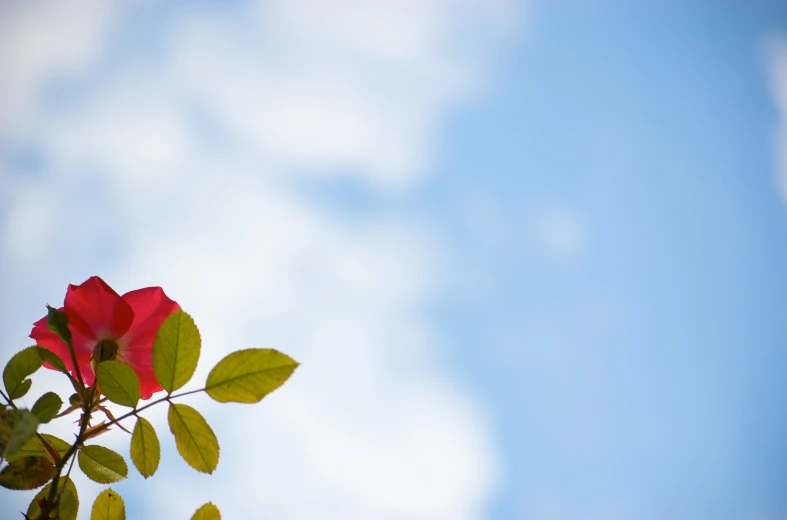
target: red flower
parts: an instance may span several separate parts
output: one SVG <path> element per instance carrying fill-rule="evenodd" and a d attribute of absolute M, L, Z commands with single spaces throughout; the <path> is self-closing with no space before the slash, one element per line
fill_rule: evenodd
<path fill-rule="evenodd" d="M 62 310 L 69 318 L 69 328 L 73 336 L 73 344 L 79 368 L 85 383 L 91 386 L 95 379 L 92 363 L 109 359 L 116 359 L 128 363 L 136 372 L 140 380 L 141 398 L 146 400 L 162 388 L 156 381 L 152 365 L 152 346 L 158 330 L 165 319 L 179 309 L 179 305 L 168 298 L 160 287 L 145 288 L 129 292 L 121 297 L 99 277 L 95 276 L 78 286 L 69 285 Z M 37 343 L 58 355 L 75 376 L 75 372 L 67 345 L 58 335 L 48 329 L 46 316 L 35 323 L 30 335 Z M 45 363 L 46 368 L 54 368 Z"/>

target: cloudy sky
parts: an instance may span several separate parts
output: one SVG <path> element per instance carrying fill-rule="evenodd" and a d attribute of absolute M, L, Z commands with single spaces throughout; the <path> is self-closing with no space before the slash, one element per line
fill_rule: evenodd
<path fill-rule="evenodd" d="M 194 317 L 203 335 L 203 354 L 193 388 L 227 352 L 248 347 L 276 347 L 303 363 L 287 386 L 256 405 L 219 405 L 200 395 L 185 399 L 212 423 L 222 446 L 219 468 L 211 477 L 195 473 L 177 456 L 162 408 L 149 414 L 162 440 L 164 455 L 159 472 L 146 482 L 137 473 L 114 487 L 126 500 L 130 518 L 184 518 L 209 499 L 229 518 L 289 519 L 558 520 L 610 519 L 783 520 L 787 517 L 787 270 L 787 7 L 775 2 L 672 2 L 453 0 L 230 2 L 7 2 L 0 3 L 0 363 L 28 344 L 28 333 L 47 303 L 61 305 L 66 286 L 98 273 L 119 292 L 159 285 Z M 0 518 L 25 510 L 33 493 L 3 492 Z M 27 406 L 52 383 L 68 392 L 53 372 L 38 374 Z M 79 476 L 82 520 L 100 487 Z M 129 436 L 116 430 L 100 441 L 126 454 Z M 67 439 L 70 424 L 46 427 Z"/>

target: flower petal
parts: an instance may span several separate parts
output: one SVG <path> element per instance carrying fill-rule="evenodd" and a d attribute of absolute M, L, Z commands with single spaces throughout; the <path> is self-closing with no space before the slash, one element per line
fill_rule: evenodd
<path fill-rule="evenodd" d="M 64 309 L 69 318 L 72 330 L 78 332 L 87 338 L 96 341 L 107 338 L 118 339 L 126 333 L 134 320 L 134 312 L 129 304 L 125 301 L 99 277 L 93 276 L 79 286 L 69 285 L 65 299 Z"/>
<path fill-rule="evenodd" d="M 131 348 L 144 347 L 151 349 L 159 328 L 166 318 L 180 308 L 178 304 L 169 298 L 160 287 L 151 287 L 132 291 L 123 295 L 123 299 L 133 308 L 134 320 L 124 338 L 124 344 Z"/>
<path fill-rule="evenodd" d="M 30 337 L 35 340 L 37 345 L 44 347 L 56 354 L 60 357 L 69 371 L 76 377 L 76 374 L 67 345 L 57 334 L 49 330 L 47 323 L 47 316 L 35 322 Z M 92 384 L 94 379 L 94 375 L 90 364 L 90 360 L 95 342 L 85 337 L 72 327 L 70 327 L 72 334 L 72 340 L 82 376 L 86 384 Z M 55 369 L 45 362 L 44 367 L 55 370 Z"/>

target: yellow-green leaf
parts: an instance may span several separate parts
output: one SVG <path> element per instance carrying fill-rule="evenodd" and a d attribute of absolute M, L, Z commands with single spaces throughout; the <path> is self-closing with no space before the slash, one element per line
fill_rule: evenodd
<path fill-rule="evenodd" d="M 113 489 L 109 488 L 98 495 L 93 505 L 90 520 L 125 520 L 126 518 L 124 501 Z"/>
<path fill-rule="evenodd" d="M 111 401 L 117 404 L 130 407 L 136 407 L 140 396 L 140 382 L 137 374 L 131 366 L 124 362 L 115 360 L 101 362 L 98 366 L 97 373 L 98 385 L 102 393 Z"/>
<path fill-rule="evenodd" d="M 90 445 L 82 448 L 79 453 L 78 458 L 79 466 L 88 478 L 96 482 L 104 484 L 113 483 L 121 480 L 127 477 L 128 473 L 128 468 L 126 463 L 121 455 L 107 448 L 96 445 Z"/>
<path fill-rule="evenodd" d="M 191 316 L 179 309 L 167 318 L 158 330 L 152 349 L 153 366 L 156 379 L 165 390 L 172 392 L 180 388 L 188 382 L 193 375 L 199 359 L 201 344 L 200 334 Z"/>
<path fill-rule="evenodd" d="M 70 490 L 64 490 L 61 496 L 59 505 L 58 506 L 58 510 L 59 520 L 66 520 L 70 519 L 75 520 L 77 515 L 78 507 L 78 502 L 75 495 Z"/>
<path fill-rule="evenodd" d="M 221 516 L 219 510 L 213 503 L 209 502 L 199 508 L 192 517 L 191 520 L 221 520 Z"/>
<path fill-rule="evenodd" d="M 10 461 L 29 456 L 45 457 L 49 456 L 47 452 L 38 436 L 36 435 L 31 438 L 20 448 L 13 455 L 9 455 L 8 460 Z M 52 435 L 46 434 L 39 434 L 63 457 L 70 447 L 68 443 Z"/>
<path fill-rule="evenodd" d="M 139 416 L 132 434 L 130 450 L 131 458 L 138 471 L 146 478 L 150 477 L 156 472 L 160 459 L 160 444 L 155 430 L 149 421 Z"/>
<path fill-rule="evenodd" d="M 56 495 L 56 499 L 60 504 L 59 510 L 60 520 L 76 520 L 78 509 L 79 501 L 76 487 L 69 477 L 62 477 L 59 481 L 59 499 Z M 33 520 L 37 519 L 41 512 L 40 501 L 48 497 L 52 483 L 50 482 L 36 495 L 30 504 L 27 511 L 27 517 Z M 71 496 L 65 499 L 67 493 Z"/>
<path fill-rule="evenodd" d="M 171 404 L 168 413 L 168 420 L 170 428 L 175 438 L 177 448 L 183 459 L 195 470 L 206 473 L 212 473 L 218 464 L 219 454 L 219 445 L 215 434 L 200 413 L 190 406 L 183 404 Z"/>
<path fill-rule="evenodd" d="M 12 456 L 19 450 L 35 435 L 39 421 L 37 417 L 29 411 L 25 410 L 17 410 L 7 409 L 3 406 L 0 406 L 0 457 L 7 459 Z"/>
<path fill-rule="evenodd" d="M 32 407 L 31 411 L 38 419 L 42 423 L 49 423 L 59 412 L 63 403 L 61 398 L 55 392 L 47 392 L 40 397 Z"/>
<path fill-rule="evenodd" d="M 48 363 L 50 365 L 54 368 L 64 373 L 68 374 L 68 371 L 63 361 L 58 355 L 44 347 L 37 346 L 38 354 L 42 362 Z"/>
<path fill-rule="evenodd" d="M 255 403 L 284 383 L 298 366 L 298 363 L 288 356 L 273 349 L 247 349 L 231 353 L 219 362 L 211 371 L 207 379 L 205 390 L 215 401 L 224 402 Z"/>
<path fill-rule="evenodd" d="M 56 472 L 54 465 L 48 458 L 42 457 L 25 457 L 9 463 L 7 467 L 0 472 L 0 486 L 10 489 L 17 490 L 29 490 L 34 489 L 43 485 L 53 478 Z"/>
<path fill-rule="evenodd" d="M 22 397 L 27 393 L 32 383 L 27 377 L 32 374 L 40 368 L 42 364 L 36 347 L 32 346 L 25 349 L 13 356 L 6 366 L 3 372 L 3 378 L 4 384 L 10 398 L 15 399 Z"/>

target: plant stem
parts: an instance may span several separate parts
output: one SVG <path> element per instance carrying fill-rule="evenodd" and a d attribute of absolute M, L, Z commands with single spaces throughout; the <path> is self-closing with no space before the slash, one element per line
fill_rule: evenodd
<path fill-rule="evenodd" d="M 74 443 L 63 456 L 61 460 L 56 466 L 56 473 L 52 481 L 48 497 L 44 508 L 42 508 L 41 514 L 37 520 L 48 520 L 50 514 L 54 508 L 56 496 L 62 470 L 72 457 L 74 457 L 78 448 L 86 439 L 83 438 L 84 434 L 88 427 L 93 409 L 93 396 L 91 395 L 83 409 L 83 414 L 80 421 L 80 430 Z M 139 408 L 134 409 L 118 418 L 106 423 L 102 427 L 90 432 L 92 436 L 125 419 L 136 415 L 140 412 L 157 404 L 176 398 L 204 391 L 204 387 L 199 389 L 190 391 L 175 395 L 170 395 L 147 404 Z M 71 460 L 71 464 L 65 477 L 68 478 L 73 466 L 73 460 Z M 96 390 L 91 387 L 93 393 Z M 40 439 L 45 442 L 43 438 Z"/>
<path fill-rule="evenodd" d="M 72 363 L 74 367 L 80 387 L 80 388 L 84 388 L 85 384 L 84 383 L 75 352 L 73 345 L 73 340 L 67 342 L 67 344 Z"/>
<path fill-rule="evenodd" d="M 80 420 L 80 429 L 74 444 L 68 449 L 56 466 L 56 473 L 52 480 L 50 489 L 45 505 L 42 510 L 38 520 L 47 520 L 55 505 L 55 498 L 62 470 L 69 461 L 70 457 L 75 456 L 77 450 L 84 440 L 83 436 L 88 427 L 92 413 L 92 396 L 85 405 L 82 416 Z M 70 474 L 70 467 L 67 473 Z"/>
<path fill-rule="evenodd" d="M 0 396 L 2 396 L 7 403 L 14 408 L 16 408 L 13 403 L 11 399 L 1 390 L 0 391 Z"/>
<path fill-rule="evenodd" d="M 73 457 L 69 466 L 69 468 L 66 474 L 66 479 L 70 478 L 70 474 L 74 464 L 76 457 Z"/>
<path fill-rule="evenodd" d="M 137 408 L 107 423 L 101 428 L 95 431 L 99 432 L 104 430 L 112 425 L 116 424 L 123 420 L 132 416 L 136 416 L 140 412 L 162 402 L 169 401 L 172 399 L 204 391 L 204 387 L 199 389 L 190 391 L 179 394 L 167 396 L 147 404 L 139 408 Z"/>

